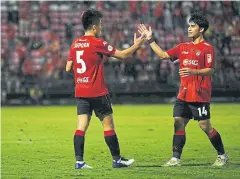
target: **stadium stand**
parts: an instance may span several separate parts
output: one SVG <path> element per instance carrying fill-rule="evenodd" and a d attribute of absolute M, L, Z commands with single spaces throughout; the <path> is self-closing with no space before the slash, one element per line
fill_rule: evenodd
<path fill-rule="evenodd" d="M 32 95 L 29 93 L 36 88 L 42 91 L 44 97 L 48 98 L 53 97 L 66 97 L 73 96 L 73 81 L 71 76 L 65 72 L 65 65 L 69 47 L 73 39 L 83 34 L 83 29 L 81 25 L 81 15 L 83 11 L 89 8 L 96 8 L 103 12 L 103 38 L 115 47 L 120 49 L 129 47 L 132 44 L 133 34 L 136 30 L 138 24 L 143 22 L 152 26 L 154 30 L 154 36 L 163 49 L 169 49 L 180 42 L 189 40 L 186 35 L 186 25 L 192 11 L 201 10 L 208 14 L 210 25 L 209 29 L 206 33 L 206 39 L 216 47 L 217 62 L 216 71 L 213 77 L 213 89 L 225 91 L 232 90 L 239 91 L 240 87 L 240 2 L 238 1 L 228 1 L 176 2 L 132 1 L 127 2 L 97 1 L 99 2 L 87 1 L 78 2 L 68 1 L 1 1 L 1 66 L 2 104 L 9 98 L 20 98 L 25 99 Z M 112 58 L 106 59 L 105 66 L 106 78 L 110 91 L 115 94 L 128 93 L 144 93 L 169 92 L 176 92 L 178 86 L 179 80 L 177 68 L 178 64 L 167 61 L 159 61 L 156 56 L 147 45 L 143 45 L 132 57 L 123 62 Z"/>

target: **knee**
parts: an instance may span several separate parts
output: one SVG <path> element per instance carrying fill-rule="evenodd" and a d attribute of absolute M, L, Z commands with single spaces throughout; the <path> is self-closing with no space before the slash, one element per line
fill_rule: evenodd
<path fill-rule="evenodd" d="M 205 133 L 207 130 L 207 125 L 204 123 L 199 122 L 199 126 Z"/>
<path fill-rule="evenodd" d="M 174 119 L 174 125 L 175 131 L 180 130 L 184 130 L 185 127 L 184 120 L 185 119 L 176 117 Z"/>
<path fill-rule="evenodd" d="M 108 116 L 104 117 L 104 119 L 102 121 L 102 123 L 104 131 L 107 130 L 114 130 L 114 124 L 112 116 Z"/>
<path fill-rule="evenodd" d="M 112 124 L 103 124 L 103 130 L 106 131 L 110 130 L 114 130 L 114 125 Z"/>
<path fill-rule="evenodd" d="M 77 130 L 85 131 L 86 132 L 88 128 L 91 117 L 92 116 L 84 115 L 86 114 L 82 115 L 78 115 L 78 119 Z"/>

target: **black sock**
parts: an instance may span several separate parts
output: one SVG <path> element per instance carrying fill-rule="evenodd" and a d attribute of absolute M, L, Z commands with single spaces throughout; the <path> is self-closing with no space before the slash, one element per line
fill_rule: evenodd
<path fill-rule="evenodd" d="M 209 133 L 209 134 L 208 136 L 210 141 L 214 147 L 217 151 L 218 155 L 221 155 L 225 153 L 224 148 L 220 134 L 214 129 Z"/>
<path fill-rule="evenodd" d="M 84 148 L 85 136 L 85 132 L 80 130 L 76 130 L 74 137 L 74 145 L 75 153 L 76 161 L 83 161 Z"/>
<path fill-rule="evenodd" d="M 109 148 L 112 156 L 113 160 L 118 161 L 120 158 L 120 151 L 119 146 L 118 139 L 116 135 L 114 130 L 110 130 L 108 131 L 104 131 L 104 135 L 105 141 Z"/>
<path fill-rule="evenodd" d="M 181 131 L 179 130 L 178 132 L 177 130 L 173 136 L 173 157 L 180 159 L 184 145 L 185 145 L 186 139 L 185 131 Z"/>

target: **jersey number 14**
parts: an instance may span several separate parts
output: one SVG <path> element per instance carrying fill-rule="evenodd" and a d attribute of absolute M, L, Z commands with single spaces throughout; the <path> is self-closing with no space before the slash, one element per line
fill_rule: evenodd
<path fill-rule="evenodd" d="M 86 70 L 86 65 L 82 58 L 80 57 L 83 55 L 84 51 L 82 50 L 80 51 L 76 51 L 76 58 L 77 64 L 81 64 L 81 68 L 77 68 L 77 73 L 83 74 L 81 73 L 84 73 Z"/>
<path fill-rule="evenodd" d="M 201 110 L 201 108 L 198 108 L 199 116 L 201 117 L 203 115 L 207 116 L 207 109 L 206 111 L 205 106 L 203 106 Z"/>

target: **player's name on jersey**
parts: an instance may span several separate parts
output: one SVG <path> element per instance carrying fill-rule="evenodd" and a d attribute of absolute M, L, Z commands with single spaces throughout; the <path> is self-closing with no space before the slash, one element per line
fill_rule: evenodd
<path fill-rule="evenodd" d="M 74 44 L 74 48 L 85 48 L 90 46 L 90 43 L 85 43 L 87 42 L 83 43 L 76 43 Z"/>

